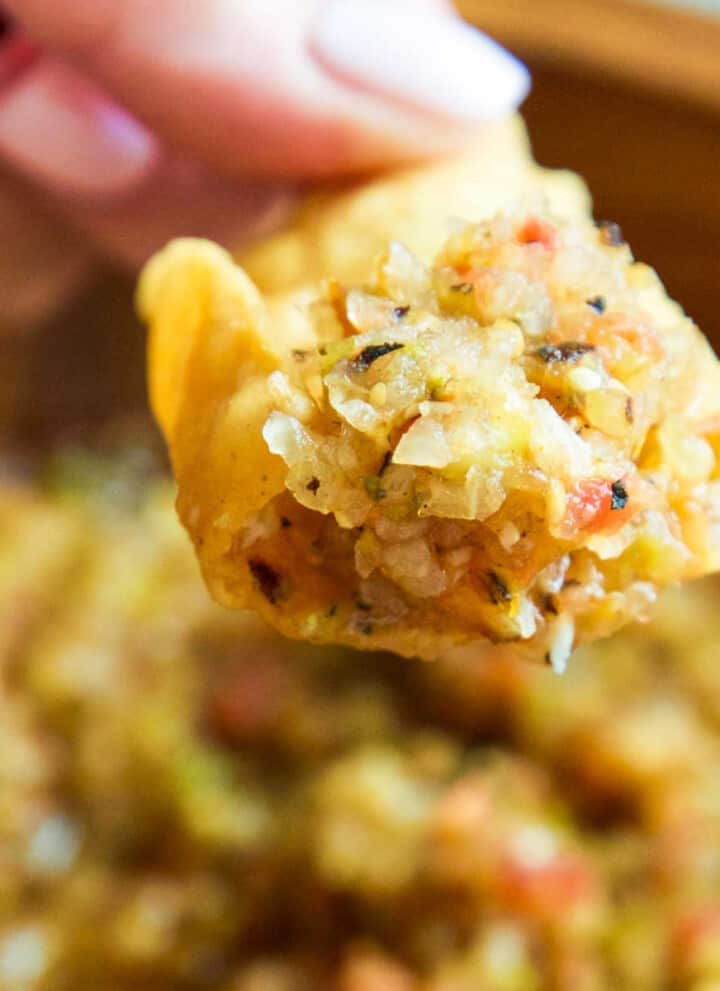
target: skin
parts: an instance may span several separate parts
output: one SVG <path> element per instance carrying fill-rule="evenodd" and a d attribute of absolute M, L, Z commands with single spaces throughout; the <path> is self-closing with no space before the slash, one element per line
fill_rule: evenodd
<path fill-rule="evenodd" d="M 0 293 L 4 301 L 0 330 L 27 326 L 51 311 L 79 289 L 101 258 L 135 269 L 169 238 L 181 234 L 203 235 L 235 247 L 280 225 L 302 183 L 377 170 L 400 162 L 452 152 L 483 128 L 482 113 L 464 119 L 412 102 L 340 72 L 307 42 L 324 0 L 50 0 L 7 0 L 3 7 L 13 26 L 0 42 L 0 226 L 13 249 L 0 257 Z M 386 0 L 392 5 L 457 23 L 456 15 L 444 0 Z M 507 113 L 512 111 L 524 94 L 521 83 L 507 93 Z M 125 133 L 133 154 L 114 154 L 118 131 Z M 409 59 L 403 72 L 419 71 Z"/>

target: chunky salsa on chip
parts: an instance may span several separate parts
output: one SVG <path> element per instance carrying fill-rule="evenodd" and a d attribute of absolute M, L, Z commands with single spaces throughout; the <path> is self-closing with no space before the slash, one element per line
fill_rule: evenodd
<path fill-rule="evenodd" d="M 616 224 L 595 224 L 582 208 L 562 217 L 537 196 L 479 222 L 459 224 L 429 264 L 396 240 L 367 262 L 365 278 L 326 278 L 310 287 L 264 297 L 226 252 L 203 241 L 177 241 L 149 265 L 140 290 L 141 308 L 151 328 L 151 387 L 155 409 L 169 445 L 179 488 L 178 506 L 213 594 L 224 604 L 256 610 L 290 636 L 430 657 L 457 643 L 508 642 L 562 670 L 574 644 L 604 636 L 628 621 L 646 617 L 659 587 L 712 571 L 720 565 L 720 473 L 716 459 L 720 412 L 720 367 L 703 335 L 670 299 L 652 269 L 635 261 Z"/>

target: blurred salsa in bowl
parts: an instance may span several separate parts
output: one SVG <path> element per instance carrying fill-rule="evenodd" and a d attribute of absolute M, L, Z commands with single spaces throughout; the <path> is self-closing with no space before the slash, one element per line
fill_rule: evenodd
<path fill-rule="evenodd" d="M 427 665 L 288 644 L 245 613 L 227 614 L 210 602 L 172 508 L 173 494 L 145 404 L 143 338 L 133 318 L 130 285 L 110 274 L 70 311 L 27 336 L 0 339 L 0 991 L 124 988 L 251 991 L 533 991 L 541 989 L 708 989 L 720 980 L 720 636 L 715 580 L 667 594 L 653 623 L 581 652 L 565 678 L 515 662 L 499 650 L 481 668 L 463 658 Z M 711 173 L 720 151 L 720 96 L 705 81 L 703 52 L 720 34 L 714 22 L 646 6 L 602 0 L 576 4 L 562 25 L 560 2 L 522 4 L 464 0 L 464 12 L 528 58 L 536 81 L 526 112 L 539 161 L 581 171 L 594 192 L 597 214 L 616 220 L 716 344 L 716 245 L 720 237 L 720 190 Z"/>

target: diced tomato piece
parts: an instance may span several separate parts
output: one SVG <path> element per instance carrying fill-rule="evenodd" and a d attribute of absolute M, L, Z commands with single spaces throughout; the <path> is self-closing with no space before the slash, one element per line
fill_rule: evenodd
<path fill-rule="evenodd" d="M 587 341 L 595 347 L 609 370 L 622 376 L 631 374 L 639 368 L 658 361 L 663 357 L 664 351 L 655 329 L 646 321 L 620 313 L 608 313 L 596 318 L 592 323 L 587 333 Z"/>
<path fill-rule="evenodd" d="M 414 976 L 401 962 L 386 954 L 370 949 L 358 949 L 351 954 L 342 967 L 337 982 L 337 991 L 410 991 L 417 986 Z"/>
<path fill-rule="evenodd" d="M 486 825 L 492 813 L 492 806 L 488 789 L 479 775 L 466 777 L 455 783 L 442 798 L 437 807 L 435 817 L 436 826 L 439 832 L 453 835 L 475 833 Z"/>
<path fill-rule="evenodd" d="M 582 530 L 594 532 L 605 530 L 612 532 L 624 524 L 633 514 L 635 509 L 624 482 L 614 483 L 606 480 L 592 479 L 577 484 L 568 496 L 565 520 L 567 527 L 572 531 Z M 624 500 L 618 498 L 618 493 L 624 493 Z M 623 501 L 625 505 L 617 505 Z"/>
<path fill-rule="evenodd" d="M 549 251 L 555 251 L 558 245 L 558 234 L 556 229 L 550 224 L 537 218 L 529 218 L 520 229 L 517 236 L 519 243 L 524 244 L 538 244 Z"/>
<path fill-rule="evenodd" d="M 601 521 L 611 512 L 612 495 L 610 482 L 603 480 L 588 480 L 577 485 L 569 495 L 567 503 L 566 518 L 571 527 L 578 530 L 591 528 L 595 530 L 601 528 Z"/>
<path fill-rule="evenodd" d="M 506 904 L 513 910 L 536 918 L 549 920 L 562 917 L 562 913 L 582 903 L 595 900 L 599 892 L 597 879 L 590 865 L 577 855 L 569 853 L 560 853 L 547 863 L 535 865 L 525 864 L 511 856 L 507 858 L 500 877 L 501 895 Z"/>
<path fill-rule="evenodd" d="M 469 259 L 466 259 L 462 261 L 454 261 L 452 268 L 457 274 L 460 277 L 464 280 L 466 276 L 474 271 Z"/>
<path fill-rule="evenodd" d="M 688 912 L 677 921 L 672 933 L 670 965 L 673 977 L 682 981 L 691 974 L 695 976 L 697 972 L 709 969 L 715 974 L 720 963 L 720 906 L 716 903 L 700 906 Z"/>
<path fill-rule="evenodd" d="M 720 904 L 707 904 L 688 912 L 679 919 L 674 929 L 672 944 L 676 960 L 681 966 L 686 965 L 705 945 L 720 946 Z"/>
<path fill-rule="evenodd" d="M 655 329 L 648 323 L 642 320 L 632 318 L 620 313 L 621 314 L 607 314 L 598 321 L 602 329 L 601 337 L 610 338 L 619 338 L 627 343 L 636 351 L 647 355 L 654 359 L 660 359 L 663 354 L 663 349 Z"/>
<path fill-rule="evenodd" d="M 211 699 L 208 711 L 208 718 L 213 729 L 222 736 L 237 741 L 242 741 L 254 739 L 271 729 L 278 717 L 286 699 L 289 686 L 289 679 L 283 667 L 271 658 L 263 658 L 260 663 L 242 665 L 226 680 L 217 687 Z"/>

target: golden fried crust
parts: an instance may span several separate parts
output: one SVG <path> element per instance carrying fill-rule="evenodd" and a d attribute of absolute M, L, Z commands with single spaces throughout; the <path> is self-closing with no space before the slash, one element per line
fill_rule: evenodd
<path fill-rule="evenodd" d="M 266 382 L 268 374 L 280 365 L 269 335 L 263 333 L 266 312 L 258 291 L 225 251 L 208 242 L 178 240 L 153 259 L 145 270 L 138 293 L 139 312 L 152 328 L 149 343 L 149 383 L 152 408 L 167 440 L 179 488 L 178 511 L 194 541 L 201 560 L 225 553 L 232 533 L 271 496 L 283 490 L 284 465 L 269 453 L 260 433 L 270 408 Z"/>

